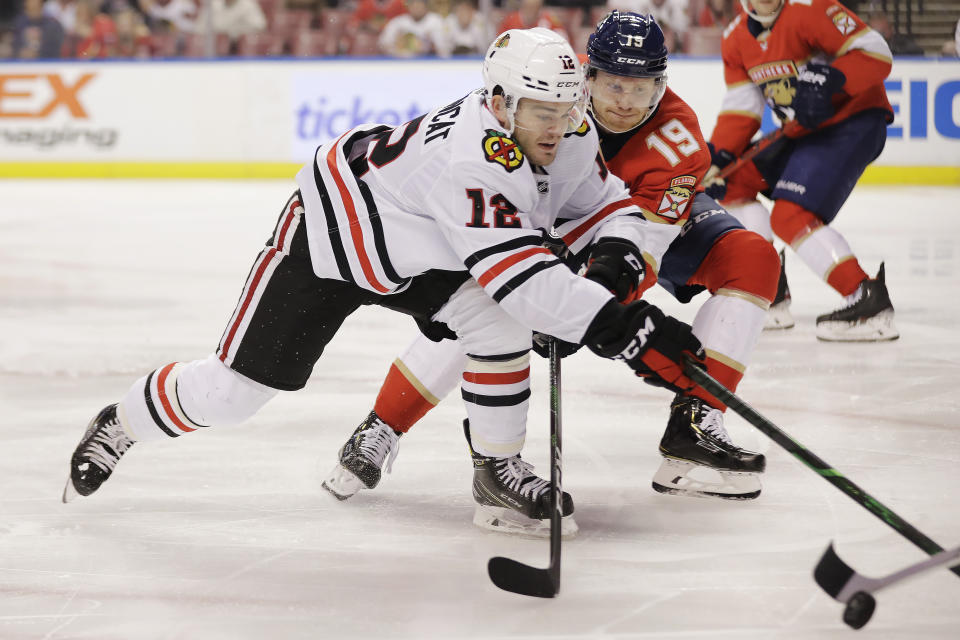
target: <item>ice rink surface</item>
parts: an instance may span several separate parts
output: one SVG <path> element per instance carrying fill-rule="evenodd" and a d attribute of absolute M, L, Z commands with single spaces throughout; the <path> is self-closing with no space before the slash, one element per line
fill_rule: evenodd
<path fill-rule="evenodd" d="M 255 256 L 269 235 L 293 182 L 0 181 L 0 422 L 3 438 L 0 504 L 0 639 L 465 638 L 646 638 L 817 639 L 837 638 L 960 639 L 960 580 L 943 569 L 878 594 L 878 610 L 866 628 L 856 633 L 841 623 L 842 607 L 819 590 L 810 573 L 829 540 L 860 573 L 879 577 L 926 555 L 733 414 L 726 423 L 737 443 L 768 453 L 763 494 L 755 502 L 718 502 L 658 495 L 650 487 L 671 396 L 638 382 L 624 366 L 582 352 L 563 361 L 564 481 L 576 501 L 580 536 L 564 544 L 562 590 L 555 600 L 532 599 L 500 591 L 486 577 L 487 558 L 500 554 L 541 567 L 547 564 L 547 542 L 483 532 L 472 525 L 471 468 L 460 426 L 464 411 L 452 396 L 402 439 L 393 471 L 376 490 L 339 504 L 319 488 L 342 443 L 369 410 L 389 364 L 415 330 L 413 321 L 391 312 L 365 308 L 352 317 L 329 347 L 305 390 L 282 394 L 245 425 L 134 447 L 96 496 L 61 505 L 69 457 L 92 415 L 124 394 L 134 379 L 170 361 L 200 358 L 215 348 Z M 814 339 L 814 317 L 840 305 L 840 299 L 788 252 L 787 264 L 797 328 L 763 335 L 739 395 L 943 547 L 960 545 L 960 300 L 960 190 L 943 188 L 857 188 L 836 223 L 872 274 L 883 259 L 902 339 L 887 344 L 826 344 Z M 545 361 L 536 358 L 526 457 L 546 475 L 548 418 Z M 681 307 L 658 290 L 649 298 L 688 321 L 704 297 Z"/>

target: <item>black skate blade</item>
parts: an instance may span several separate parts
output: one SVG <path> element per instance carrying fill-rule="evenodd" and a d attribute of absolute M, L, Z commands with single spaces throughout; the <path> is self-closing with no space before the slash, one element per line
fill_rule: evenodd
<path fill-rule="evenodd" d="M 488 574 L 492 582 L 501 589 L 515 593 L 534 597 L 549 598 L 555 597 L 559 589 L 553 578 L 549 569 L 541 569 L 530 566 L 505 557 L 492 557 L 488 563 Z"/>
<path fill-rule="evenodd" d="M 814 578 L 817 584 L 829 595 L 834 599 L 842 602 L 838 596 L 853 576 L 855 571 L 837 555 L 831 542 L 816 566 L 814 570 Z"/>

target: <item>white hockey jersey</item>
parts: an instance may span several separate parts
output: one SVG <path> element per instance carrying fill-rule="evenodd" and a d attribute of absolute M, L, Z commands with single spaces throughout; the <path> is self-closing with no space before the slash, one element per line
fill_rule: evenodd
<path fill-rule="evenodd" d="M 313 269 L 319 277 L 347 281 L 374 292 L 388 294 L 402 289 L 410 278 L 431 269 L 468 270 L 485 291 L 523 325 L 578 343 L 599 309 L 613 297 L 602 286 L 575 275 L 541 244 L 544 233 L 554 228 L 575 253 L 601 237 L 625 238 L 643 251 L 655 229 L 643 217 L 622 181 L 607 171 L 599 152 L 597 136 L 589 122 L 562 139 L 555 161 L 546 167 L 532 166 L 486 106 L 480 90 L 393 129 L 382 125 L 363 125 L 318 148 L 314 161 L 296 175 L 303 202 Z"/>

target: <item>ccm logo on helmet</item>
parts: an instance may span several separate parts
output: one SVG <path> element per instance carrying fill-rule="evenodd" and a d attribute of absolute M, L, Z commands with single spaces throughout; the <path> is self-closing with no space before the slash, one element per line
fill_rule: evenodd
<path fill-rule="evenodd" d="M 572 87 L 579 86 L 580 82 L 558 82 L 556 86 L 559 88 L 566 87 Z"/>

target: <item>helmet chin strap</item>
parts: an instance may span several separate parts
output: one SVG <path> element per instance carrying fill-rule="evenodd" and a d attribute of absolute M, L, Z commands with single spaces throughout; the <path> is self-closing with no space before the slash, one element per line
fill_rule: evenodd
<path fill-rule="evenodd" d="M 758 22 L 764 27 L 769 28 L 776 20 L 785 4 L 786 0 L 780 0 L 778 7 L 772 14 L 765 16 L 758 14 L 752 7 L 750 0 L 740 0 L 742 6 L 747 15 Z"/>

